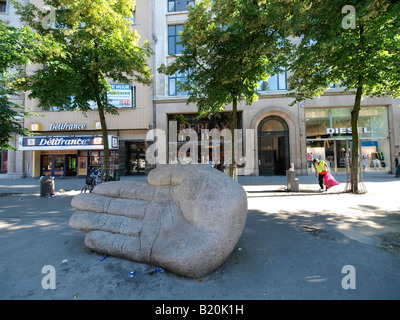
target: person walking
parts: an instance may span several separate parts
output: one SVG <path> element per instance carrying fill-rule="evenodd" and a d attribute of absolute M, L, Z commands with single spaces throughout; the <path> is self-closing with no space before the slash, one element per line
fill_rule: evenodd
<path fill-rule="evenodd" d="M 325 175 L 329 172 L 329 168 L 326 162 L 322 160 L 318 159 L 317 159 L 314 168 L 315 166 L 315 172 L 318 177 L 318 179 L 320 187 L 320 191 L 324 191 L 324 184 Z M 326 188 L 325 188 L 326 191 L 328 189 Z"/>
<path fill-rule="evenodd" d="M 396 176 L 394 177 L 399 178 L 400 176 L 400 151 L 399 154 L 396 156 L 395 157 L 394 162 L 393 162 L 396 173 Z"/>

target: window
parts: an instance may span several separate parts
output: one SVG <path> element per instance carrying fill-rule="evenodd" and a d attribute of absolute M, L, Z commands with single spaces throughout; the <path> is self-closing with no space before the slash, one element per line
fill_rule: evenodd
<path fill-rule="evenodd" d="M 266 91 L 270 90 L 271 91 L 283 90 L 287 90 L 286 74 L 286 70 L 281 73 L 270 76 L 270 78 L 266 81 L 268 82 L 262 81 L 260 81 L 258 91 Z"/>
<path fill-rule="evenodd" d="M 195 5 L 195 1 L 193 0 L 168 0 L 168 12 L 174 12 L 187 11 L 187 6 L 189 5 L 193 6 Z"/>
<path fill-rule="evenodd" d="M 180 40 L 180 35 L 179 33 L 183 31 L 183 25 L 175 25 L 171 26 L 168 26 L 168 54 L 171 55 L 175 54 L 179 54 L 183 51 L 183 46 L 179 44 Z"/>
<path fill-rule="evenodd" d="M 6 13 L 7 11 L 7 1 L 0 1 L 0 13 Z"/>
<path fill-rule="evenodd" d="M 42 107 L 42 111 L 61 111 L 61 110 L 60 108 L 55 106 L 50 106 L 52 107 Z"/>
<path fill-rule="evenodd" d="M 168 80 L 169 82 L 169 95 L 172 96 L 178 96 L 187 95 L 187 92 L 179 89 L 179 83 L 176 82 L 178 81 L 181 83 L 185 83 L 186 79 L 186 75 L 183 73 L 176 73 L 178 74 L 170 75 Z"/>
<path fill-rule="evenodd" d="M 330 88 L 342 88 L 342 85 L 339 83 L 332 83 L 331 85 L 330 83 Z"/>

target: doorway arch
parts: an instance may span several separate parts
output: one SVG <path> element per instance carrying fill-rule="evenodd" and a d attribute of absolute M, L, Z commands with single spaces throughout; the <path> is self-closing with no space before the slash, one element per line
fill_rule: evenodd
<path fill-rule="evenodd" d="M 258 148 L 259 170 L 259 175 L 285 175 L 290 165 L 289 134 L 289 127 L 285 120 L 277 116 L 268 116 L 261 121 L 258 127 Z"/>

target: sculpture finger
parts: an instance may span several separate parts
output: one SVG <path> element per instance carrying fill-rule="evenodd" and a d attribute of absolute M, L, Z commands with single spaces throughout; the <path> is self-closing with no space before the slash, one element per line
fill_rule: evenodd
<path fill-rule="evenodd" d="M 115 198 L 134 199 L 149 201 L 153 200 L 154 196 L 157 191 L 154 187 L 145 182 L 125 181 L 116 181 L 112 182 L 103 183 L 95 187 L 92 193 L 99 194 Z"/>
<path fill-rule="evenodd" d="M 136 218 L 131 218 L 123 216 L 100 213 L 81 211 L 76 211 L 70 219 L 70 226 L 76 229 L 84 232 L 88 232 L 96 230 L 106 231 L 119 234 L 138 237 L 142 229 L 143 220 Z"/>
<path fill-rule="evenodd" d="M 85 238 L 85 244 L 88 248 L 92 250 L 100 253 L 123 258 L 135 261 L 139 261 L 148 262 L 145 257 L 142 253 L 140 249 L 140 239 L 136 237 L 129 236 L 102 231 L 92 231 L 87 234 Z"/>
<path fill-rule="evenodd" d="M 155 169 L 149 172 L 148 177 L 148 184 L 155 186 L 176 186 L 181 184 L 191 173 L 190 167 L 195 164 L 187 165 L 177 164 L 175 165 L 160 165 Z"/>
<path fill-rule="evenodd" d="M 133 218 L 143 218 L 146 210 L 150 202 L 146 201 L 137 199 L 133 199 L 115 198 L 98 194 L 90 193 L 92 194 L 86 194 L 82 193 L 77 195 L 72 199 L 71 204 L 76 210 L 81 211 L 88 211 L 101 213 L 105 213 L 125 216 Z"/>

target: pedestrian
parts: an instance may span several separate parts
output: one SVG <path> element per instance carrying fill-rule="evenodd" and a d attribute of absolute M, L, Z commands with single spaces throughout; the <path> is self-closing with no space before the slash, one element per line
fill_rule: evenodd
<path fill-rule="evenodd" d="M 399 154 L 396 156 L 395 157 L 394 162 L 393 162 L 396 173 L 396 176 L 394 177 L 399 178 L 400 176 L 400 151 Z"/>
<path fill-rule="evenodd" d="M 315 168 L 315 172 L 318 177 L 318 179 L 320 187 L 320 191 L 324 191 L 324 184 L 325 175 L 329 172 L 329 168 L 326 162 L 320 159 L 317 159 L 314 166 Z M 326 191 L 328 189 L 326 188 L 325 188 Z"/>

